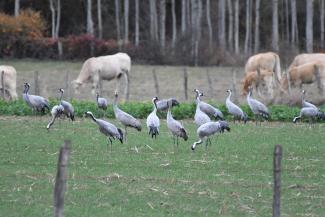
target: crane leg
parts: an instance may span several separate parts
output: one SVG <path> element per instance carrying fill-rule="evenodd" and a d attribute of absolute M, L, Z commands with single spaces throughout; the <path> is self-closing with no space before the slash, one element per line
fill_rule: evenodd
<path fill-rule="evenodd" d="M 108 139 L 110 143 L 110 151 L 112 151 L 112 141 L 110 137 L 108 137 Z M 109 142 L 108 144 L 107 142 L 107 152 L 108 150 Z"/>
<path fill-rule="evenodd" d="M 125 141 L 127 144 L 127 127 L 125 125 Z"/>
<path fill-rule="evenodd" d="M 176 138 L 177 144 L 177 148 L 179 144 L 178 136 Z"/>

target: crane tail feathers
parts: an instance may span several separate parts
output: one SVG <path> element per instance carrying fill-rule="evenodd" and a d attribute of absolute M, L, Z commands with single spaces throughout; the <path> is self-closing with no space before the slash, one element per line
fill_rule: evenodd
<path fill-rule="evenodd" d="M 119 134 L 120 135 L 118 139 L 120 140 L 121 144 L 123 144 L 123 132 L 120 128 L 116 129 L 118 130 Z"/>

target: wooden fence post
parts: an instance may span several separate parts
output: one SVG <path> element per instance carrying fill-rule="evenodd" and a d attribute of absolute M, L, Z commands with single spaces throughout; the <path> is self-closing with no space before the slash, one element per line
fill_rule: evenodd
<path fill-rule="evenodd" d="M 67 171 L 68 160 L 70 152 L 70 147 L 71 141 L 69 140 L 65 140 L 63 145 L 60 149 L 60 151 L 58 161 L 57 175 L 56 176 L 54 191 L 54 217 L 63 217 L 64 199 L 64 194 L 66 189 Z"/>
<path fill-rule="evenodd" d="M 1 74 L 1 78 L 2 92 L 3 99 L 5 100 L 5 90 L 4 77 L 4 73 L 6 72 L 2 71 Z"/>
<path fill-rule="evenodd" d="M 238 96 L 236 86 L 236 77 L 237 71 L 232 68 L 232 91 L 234 96 L 233 100 L 234 98 L 234 103 L 238 104 L 239 100 L 238 102 Z"/>
<path fill-rule="evenodd" d="M 154 69 L 153 68 L 152 73 L 153 73 L 154 85 L 156 93 L 156 96 L 159 97 L 159 85 L 156 73 L 156 70 Z"/>
<path fill-rule="evenodd" d="M 65 79 L 66 83 L 65 85 L 66 95 L 68 100 L 71 100 L 70 91 L 70 84 L 69 86 L 70 80 L 70 74 L 67 70 L 66 72 L 66 76 Z"/>
<path fill-rule="evenodd" d="M 34 79 L 35 91 L 35 95 L 40 95 L 39 82 L 39 73 L 40 72 L 36 71 L 34 73 Z"/>
<path fill-rule="evenodd" d="M 276 145 L 274 151 L 273 167 L 274 171 L 274 183 L 273 202 L 273 207 L 272 205 L 273 211 L 273 217 L 280 217 L 280 197 L 281 179 L 281 166 L 282 150 L 282 146 L 280 145 Z"/>
<path fill-rule="evenodd" d="M 209 69 L 207 69 L 206 71 L 207 81 L 208 79 L 209 93 L 211 97 L 213 95 L 213 91 L 212 82 L 209 71 Z"/>
<path fill-rule="evenodd" d="M 188 86 L 188 77 L 187 68 L 184 68 L 184 88 L 185 100 L 188 100 L 188 92 L 187 94 Z"/>

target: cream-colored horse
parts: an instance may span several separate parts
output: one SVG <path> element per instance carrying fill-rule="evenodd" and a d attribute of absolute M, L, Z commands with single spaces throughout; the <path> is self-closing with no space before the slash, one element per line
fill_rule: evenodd
<path fill-rule="evenodd" d="M 1 94 L 4 88 L 6 95 L 5 97 L 9 97 L 9 99 L 15 100 L 18 98 L 16 90 L 16 71 L 14 67 L 6 65 L 0 65 L 0 86 L 1 92 L 0 92 Z M 2 86 L 3 84 L 4 86 L 4 87 Z"/>
<path fill-rule="evenodd" d="M 251 72 L 256 71 L 259 67 L 261 70 L 264 69 L 273 72 L 275 76 L 275 81 L 276 81 L 275 85 L 277 85 L 279 82 L 282 76 L 281 75 L 280 58 L 279 57 L 276 53 L 272 52 L 267 52 L 265 53 L 261 53 L 251 56 L 248 60 L 245 66 L 245 73 L 246 75 Z"/>
<path fill-rule="evenodd" d="M 78 92 L 79 87 L 83 84 L 88 82 L 92 82 L 92 93 L 95 94 L 99 87 L 101 81 L 104 80 L 110 81 L 116 79 L 116 90 L 119 90 L 120 79 L 123 75 L 125 79 L 126 84 L 125 91 L 125 98 L 128 99 L 129 97 L 129 73 L 131 69 L 131 58 L 125 53 L 116 53 L 118 54 L 104 56 L 94 57 L 87 59 L 84 63 L 77 79 L 72 82 L 74 86 L 75 92 L 79 93 Z"/>
<path fill-rule="evenodd" d="M 303 53 L 305 54 L 300 54 L 296 56 L 290 65 L 288 70 L 292 69 L 294 67 L 300 66 L 305 64 L 308 63 L 318 61 L 325 63 L 325 54 L 321 53 Z"/>

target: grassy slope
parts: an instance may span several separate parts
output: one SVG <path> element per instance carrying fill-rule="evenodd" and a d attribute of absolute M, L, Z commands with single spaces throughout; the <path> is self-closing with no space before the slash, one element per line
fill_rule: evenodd
<path fill-rule="evenodd" d="M 65 137 L 72 140 L 72 150 L 69 166 L 69 176 L 65 207 L 65 216 L 237 216 L 270 216 L 272 211 L 272 153 L 275 144 L 283 144 L 282 203 L 282 216 L 324 216 L 325 212 L 325 178 L 324 164 L 325 158 L 324 133 L 325 125 L 321 124 L 311 128 L 304 124 L 295 125 L 288 123 L 270 123 L 256 128 L 251 122 L 247 125 L 232 125 L 232 131 L 212 140 L 212 145 L 206 153 L 203 146 L 198 146 L 194 154 L 190 149 L 190 145 L 196 140 L 195 127 L 192 121 L 183 121 L 191 136 L 187 142 L 182 141 L 178 149 L 174 146 L 166 128 L 165 120 L 162 121 L 161 133 L 157 141 L 152 141 L 145 130 L 139 134 L 129 129 L 129 143 L 122 145 L 115 141 L 111 152 L 107 152 L 105 137 L 99 133 L 96 125 L 89 120 L 79 119 L 73 125 L 64 121 L 55 124 L 48 134 L 45 129 L 47 118 L 33 118 L 9 116 L 0 118 L 1 140 L 0 153 L 0 216 L 52 216 L 52 196 L 58 151 Z"/>

